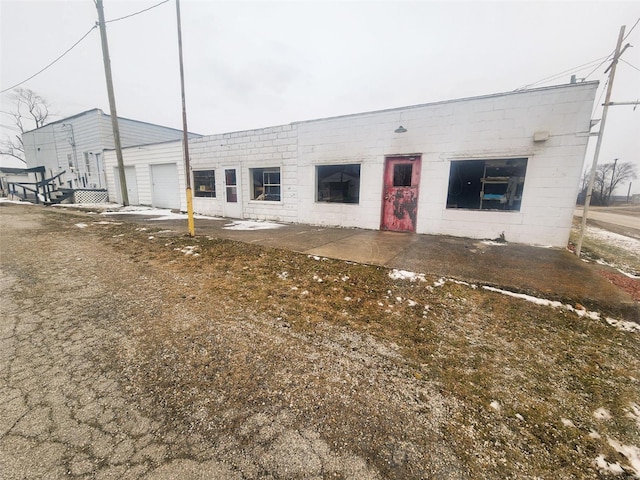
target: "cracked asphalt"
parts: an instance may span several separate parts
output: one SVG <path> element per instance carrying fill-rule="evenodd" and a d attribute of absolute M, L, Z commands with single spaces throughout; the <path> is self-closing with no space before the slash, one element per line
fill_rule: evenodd
<path fill-rule="evenodd" d="M 120 333 L 116 329 L 119 299 L 110 294 L 98 276 L 109 267 L 108 257 L 101 257 L 101 247 L 90 242 L 74 241 L 44 229 L 37 215 L 27 218 L 3 212 L 2 270 L 0 276 L 1 314 L 0 335 L 0 478 L 5 480 L 34 478 L 119 478 L 241 478 L 222 462 L 202 459 L 216 457 L 206 451 L 213 447 L 184 433 L 167 430 L 163 421 L 141 414 L 120 387 L 116 374 L 109 366 L 108 347 Z"/>
<path fill-rule="evenodd" d="M 152 398 L 142 396 L 120 381 L 126 373 L 113 360 L 126 343 L 132 327 L 128 315 L 139 309 L 152 312 L 167 306 L 158 283 L 175 281 L 169 276 L 157 279 L 146 275 L 145 267 L 132 263 L 125 254 L 119 254 L 73 226 L 61 230 L 61 225 L 47 219 L 47 212 L 41 209 L 3 204 L 1 213 L 0 314 L 0 479 L 173 479 L 328 478 L 382 478 L 357 455 L 332 449 L 313 428 L 297 429 L 285 411 L 272 417 L 259 414 L 248 416 L 235 434 L 205 437 L 160 412 L 153 417 Z M 131 279 L 138 279 L 131 289 Z"/>

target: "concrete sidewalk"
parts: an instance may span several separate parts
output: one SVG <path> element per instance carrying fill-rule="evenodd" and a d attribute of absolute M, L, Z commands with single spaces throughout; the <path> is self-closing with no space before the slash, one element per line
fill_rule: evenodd
<path fill-rule="evenodd" d="M 268 247 L 286 249 L 306 254 L 401 269 L 488 285 L 574 304 L 579 303 L 593 309 L 601 309 L 629 320 L 640 321 L 640 304 L 597 272 L 605 267 L 583 262 L 566 249 L 546 248 L 515 244 L 509 244 L 455 237 L 315 226 L 298 224 L 288 224 L 272 229 L 238 230 L 224 228 L 234 220 L 222 219 L 197 218 L 195 222 L 196 234 L 257 244 Z M 171 225 L 172 229 L 187 232 L 186 220 L 152 221 L 149 216 L 123 215 L 132 221 L 152 225 Z"/>

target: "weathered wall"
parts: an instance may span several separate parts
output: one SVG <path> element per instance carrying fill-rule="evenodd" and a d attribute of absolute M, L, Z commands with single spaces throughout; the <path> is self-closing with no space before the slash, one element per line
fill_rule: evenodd
<path fill-rule="evenodd" d="M 375 229 L 380 229 L 383 191 L 383 169 L 386 156 L 417 154 L 423 158 L 416 229 L 418 233 L 447 234 L 477 238 L 497 238 L 503 233 L 507 241 L 562 246 L 567 244 L 589 134 L 590 116 L 598 83 L 590 82 L 480 97 L 302 122 L 261 129 L 208 136 L 190 140 L 191 170 L 215 169 L 217 198 L 194 198 L 194 211 L 205 214 L 229 216 L 225 210 L 224 168 L 236 167 L 241 175 L 241 217 L 245 218 Z M 489 211 L 446 208 L 451 163 L 459 160 L 528 158 L 520 211 Z M 316 200 L 316 166 L 321 165 L 350 164 L 361 164 L 360 195 L 358 204 L 323 203 Z M 252 200 L 250 196 L 250 168 L 280 167 L 282 198 L 280 202 Z M 125 149 L 125 163 L 136 165 L 142 193 L 149 172 L 148 165 L 169 158 L 177 163 L 183 161 L 173 142 L 149 147 L 149 155 Z M 548 132 L 548 139 L 540 142 L 533 141 L 535 132 Z M 404 133 L 393 132 L 400 124 L 408 130 Z M 140 193 L 140 203 L 151 203 Z"/>

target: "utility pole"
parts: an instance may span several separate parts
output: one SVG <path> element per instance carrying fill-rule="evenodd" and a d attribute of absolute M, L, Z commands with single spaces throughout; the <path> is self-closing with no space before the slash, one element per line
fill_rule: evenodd
<path fill-rule="evenodd" d="M 598 160 L 603 137 L 612 90 L 618 60 L 621 53 L 621 47 L 626 26 L 622 25 L 620 30 L 614 55 L 611 66 L 606 70 L 610 70 L 606 95 L 604 103 L 601 125 L 599 131 L 586 195 L 585 199 L 580 231 L 575 253 L 579 258 L 580 256 L 587 219 L 597 167 Z"/>
<path fill-rule="evenodd" d="M 619 159 L 617 158 L 615 159 L 614 160 L 614 164 L 612 170 L 612 174 L 607 199 L 607 205 L 611 204 L 610 203 L 613 190 L 613 186 L 615 177 L 615 173 L 617 162 Z"/>
<path fill-rule="evenodd" d="M 110 59 L 108 47 L 106 28 L 102 0 L 96 0 L 96 5 L 98 12 L 104 66 L 109 102 L 112 125 L 117 161 L 121 191 L 122 200 L 123 206 L 128 206 L 129 202 L 122 153 L 114 92 L 113 87 Z"/>
<path fill-rule="evenodd" d="M 188 134 L 186 109 L 185 90 L 182 45 L 181 23 L 180 8 L 179 0 L 176 0 L 177 26 L 180 73 L 181 87 L 182 110 L 183 130 L 183 151 L 185 167 L 186 190 L 187 202 L 188 225 L 189 235 L 194 238 L 195 235 L 192 199 L 191 179 L 189 153 L 188 146 Z"/>

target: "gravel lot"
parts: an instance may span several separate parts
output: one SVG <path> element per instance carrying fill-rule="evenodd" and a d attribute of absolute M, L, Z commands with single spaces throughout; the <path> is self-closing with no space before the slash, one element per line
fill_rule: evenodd
<path fill-rule="evenodd" d="M 216 478 L 243 479 L 352 478 L 356 479 L 483 478 L 634 478 L 640 475 L 640 334 L 619 330 L 601 320 L 587 319 L 565 309 L 551 309 L 456 283 L 438 284 L 438 279 L 392 280 L 384 268 L 358 265 L 212 239 L 190 239 L 159 227 L 152 231 L 98 215 L 0 203 L 2 230 L 0 284 L 2 295 L 0 335 L 0 478 Z"/>

